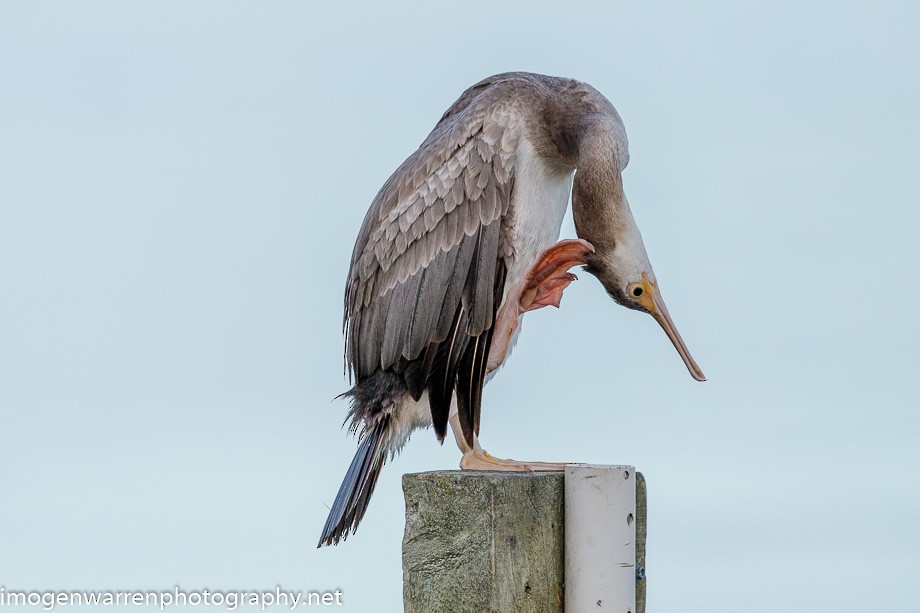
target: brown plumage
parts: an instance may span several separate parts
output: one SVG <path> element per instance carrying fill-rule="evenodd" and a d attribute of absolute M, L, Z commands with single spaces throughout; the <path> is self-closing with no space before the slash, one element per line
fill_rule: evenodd
<path fill-rule="evenodd" d="M 509 352 L 522 311 L 556 303 L 573 276 L 555 268 L 527 275 L 537 261 L 587 264 L 617 300 L 640 271 L 655 282 L 622 190 L 620 174 L 628 159 L 625 132 L 613 106 L 592 87 L 574 80 L 523 73 L 507 73 L 490 77 L 468 89 L 447 111 L 423 143 L 389 178 L 372 202 L 354 246 L 345 294 L 346 361 L 355 386 L 350 391 L 352 428 L 360 432 L 361 443 L 330 513 L 319 545 L 337 543 L 358 526 L 384 460 L 400 449 L 413 429 L 431 425 L 442 442 L 450 420 L 466 460 L 483 457 L 478 442 L 482 392 L 493 347 L 501 360 Z M 576 169 L 573 204 L 578 234 L 583 240 L 574 259 L 539 257 L 557 239 Z M 540 300 L 523 310 L 517 306 L 526 279 L 548 279 Z M 621 243 L 631 247 L 625 258 L 616 249 Z M 531 303 L 538 288 L 528 287 Z M 505 327 L 496 338 L 496 322 Z"/>

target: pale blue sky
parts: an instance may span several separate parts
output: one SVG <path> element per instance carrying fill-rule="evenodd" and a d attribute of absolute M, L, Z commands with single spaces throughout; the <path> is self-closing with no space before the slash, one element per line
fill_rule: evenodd
<path fill-rule="evenodd" d="M 343 283 L 355 234 L 373 194 L 465 87 L 494 72 L 524 70 L 583 79 L 610 97 L 625 121 L 632 151 L 625 186 L 673 317 L 710 381 L 695 384 L 652 319 L 617 307 L 588 274 L 567 291 L 562 308 L 531 314 L 512 361 L 485 391 L 481 439 L 496 456 L 635 464 L 650 484 L 649 599 L 651 611 L 916 611 L 920 596 L 920 419 L 915 385 L 920 357 L 917 176 L 920 165 L 920 9 L 912 2 L 725 2 L 516 2 L 309 4 L 304 2 L 4 3 L 0 13 L 0 580 L 8 589 L 199 589 L 343 589 L 346 611 L 401 611 L 402 473 L 457 466 L 457 449 L 419 432 L 396 462 L 386 467 L 361 530 L 339 549 L 314 550 L 326 513 L 355 447 L 340 426 L 344 418 L 341 310 Z"/>

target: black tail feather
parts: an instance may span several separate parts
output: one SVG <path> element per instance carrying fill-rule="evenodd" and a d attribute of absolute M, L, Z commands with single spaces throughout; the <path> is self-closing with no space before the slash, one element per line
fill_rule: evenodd
<path fill-rule="evenodd" d="M 344 478 L 330 511 L 317 547 L 337 544 L 351 533 L 355 532 L 365 512 L 385 460 L 387 451 L 383 446 L 384 436 L 390 420 L 390 415 L 382 415 L 373 428 L 365 432 L 354 458 Z"/>

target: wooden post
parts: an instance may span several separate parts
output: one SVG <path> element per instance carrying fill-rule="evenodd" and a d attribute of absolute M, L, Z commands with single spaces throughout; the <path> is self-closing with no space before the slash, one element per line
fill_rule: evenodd
<path fill-rule="evenodd" d="M 514 473 L 459 471 L 436 471 L 404 475 L 403 482 L 406 504 L 406 523 L 403 544 L 403 585 L 405 613 L 466 613 L 472 611 L 487 613 L 564 613 L 565 481 L 562 473 Z M 635 515 L 636 561 L 644 568 L 645 529 L 644 479 L 636 474 Z M 644 613 L 644 579 L 635 584 L 637 605 L 633 613 Z"/>
<path fill-rule="evenodd" d="M 637 565 L 636 574 L 636 613 L 646 613 L 646 550 L 647 528 L 647 487 L 645 479 L 642 473 L 636 472 L 636 561 Z"/>
<path fill-rule="evenodd" d="M 403 545 L 404 604 L 406 613 L 493 612 L 563 613 L 563 476 L 559 473 L 526 473 L 441 471 L 404 475 L 403 481 L 406 503 L 406 524 Z"/>

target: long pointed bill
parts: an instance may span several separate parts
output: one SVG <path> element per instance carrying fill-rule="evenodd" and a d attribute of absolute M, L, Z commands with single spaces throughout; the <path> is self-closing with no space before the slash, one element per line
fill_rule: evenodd
<path fill-rule="evenodd" d="M 670 316 L 666 306 L 656 285 L 644 274 L 642 284 L 644 292 L 639 301 L 651 314 L 663 329 L 683 360 L 692 377 L 698 381 L 706 381 L 705 376 L 690 354 Z"/>

